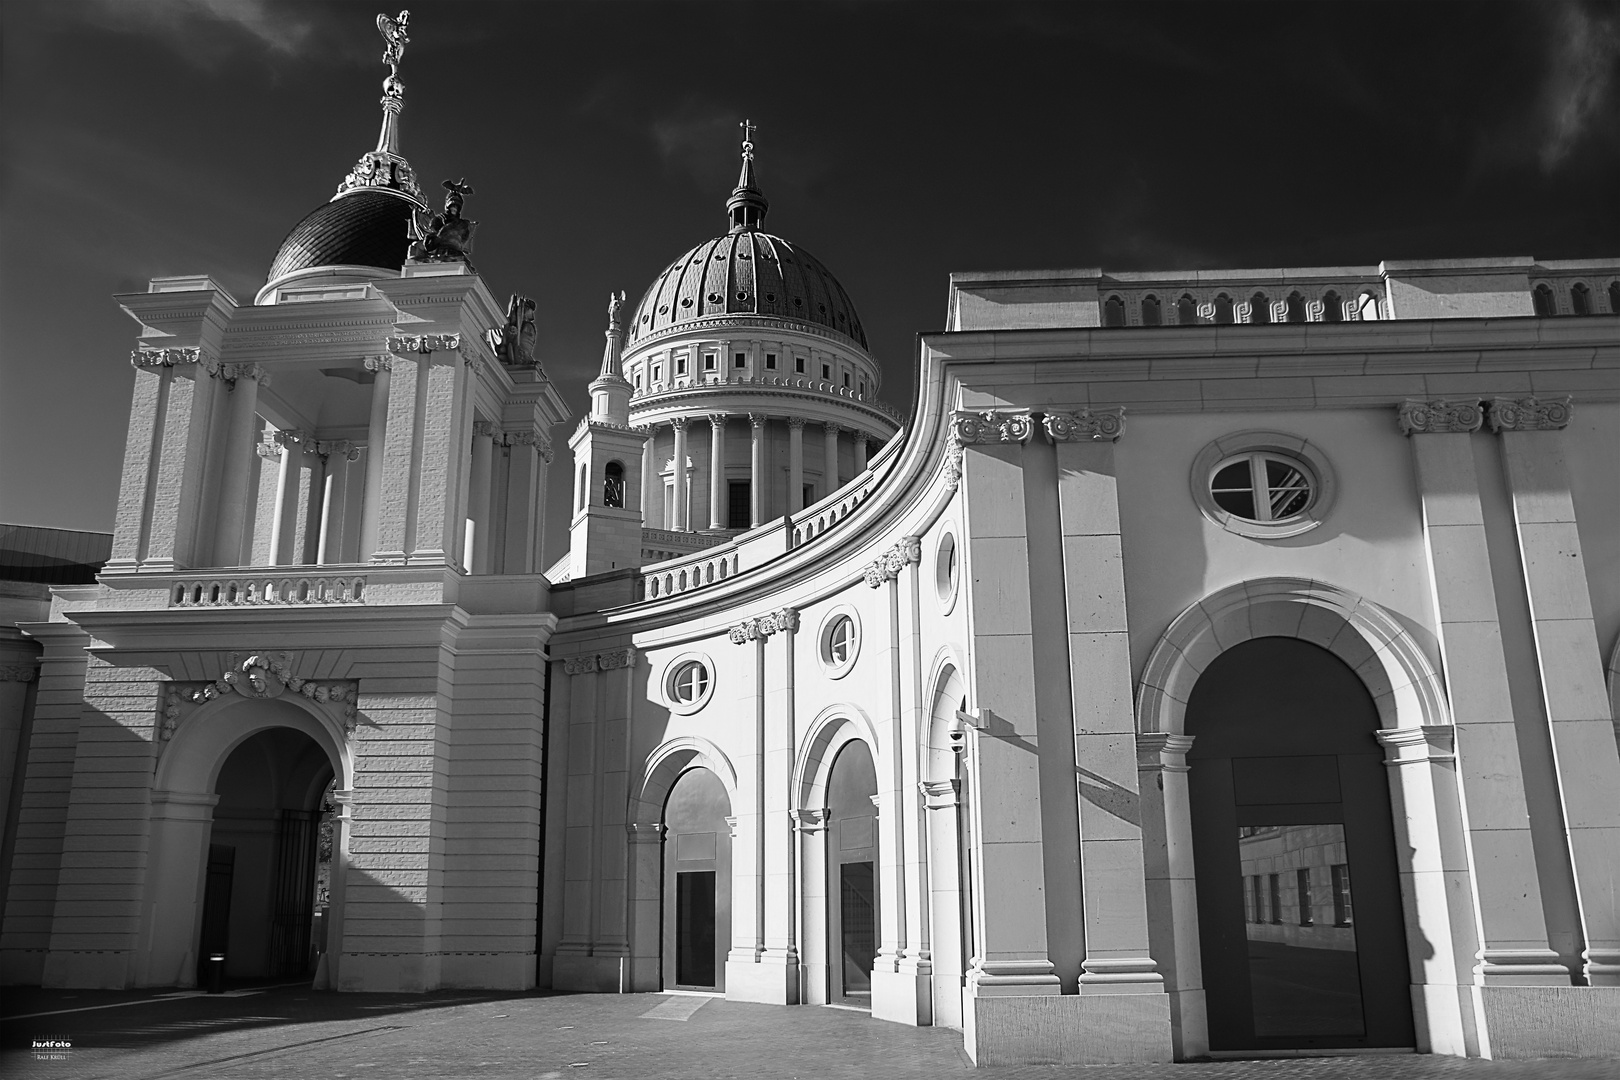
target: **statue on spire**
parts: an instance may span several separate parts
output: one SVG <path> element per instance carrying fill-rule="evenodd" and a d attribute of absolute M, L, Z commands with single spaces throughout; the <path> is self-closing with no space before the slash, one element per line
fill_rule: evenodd
<path fill-rule="evenodd" d="M 753 134 L 758 130 L 758 126 L 753 124 L 748 118 L 738 124 L 743 131 L 742 146 L 742 153 L 744 158 L 751 160 L 753 156 Z"/>
<path fill-rule="evenodd" d="M 406 32 L 410 13 L 406 10 L 402 10 L 396 19 L 391 19 L 385 14 L 378 14 L 377 19 L 377 27 L 385 42 L 384 62 L 390 66 L 392 75 L 397 76 L 405 48 L 410 43 Z"/>
<path fill-rule="evenodd" d="M 445 180 L 441 184 L 447 191 L 442 212 L 432 213 L 426 210 L 414 211 L 411 236 L 414 242 L 410 247 L 406 258 L 419 261 L 466 261 L 472 250 L 472 234 L 477 222 L 461 217 L 465 195 L 475 194 L 474 188 L 464 180 Z"/>
<path fill-rule="evenodd" d="M 621 290 L 616 294 L 610 290 L 608 309 L 609 330 L 619 330 L 621 326 L 619 313 L 626 298 L 625 292 Z"/>

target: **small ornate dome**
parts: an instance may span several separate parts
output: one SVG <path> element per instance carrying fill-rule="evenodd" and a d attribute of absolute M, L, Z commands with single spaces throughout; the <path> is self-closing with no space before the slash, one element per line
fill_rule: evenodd
<path fill-rule="evenodd" d="M 403 197 L 372 191 L 351 191 L 317 208 L 293 228 L 282 243 L 269 271 L 268 280 L 273 282 L 289 274 L 314 267 L 349 265 L 401 270 L 410 244 L 409 230 L 414 204 Z"/>
<path fill-rule="evenodd" d="M 838 281 L 816 257 L 781 237 L 750 229 L 738 229 L 697 246 L 670 264 L 643 296 L 628 329 L 628 345 L 661 331 L 711 317 L 757 316 L 811 323 L 844 338 L 865 350 L 868 343 L 854 305 Z"/>

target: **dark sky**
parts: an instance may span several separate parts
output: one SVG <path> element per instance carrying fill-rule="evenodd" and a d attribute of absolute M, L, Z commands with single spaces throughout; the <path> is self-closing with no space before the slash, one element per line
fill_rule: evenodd
<path fill-rule="evenodd" d="M 818 254 L 853 296 L 887 377 L 884 397 L 909 411 L 917 333 L 941 326 L 950 271 L 1078 266 L 1123 270 L 1371 264 L 1382 259 L 1517 255 L 1567 259 L 1620 253 L 1620 5 L 1592 3 L 1095 3 L 412 3 L 402 147 L 428 188 L 463 175 L 477 187 L 466 213 L 480 222 L 474 261 L 498 298 L 520 291 L 539 300 L 542 362 L 577 412 L 599 360 L 605 293 L 623 287 L 633 302 L 669 261 L 725 228 L 724 200 L 735 180 L 737 120 L 758 122 L 758 176 L 773 205 L 767 227 Z M 132 377 L 127 358 L 138 328 L 110 298 L 160 275 L 207 273 L 249 303 L 286 231 L 321 202 L 377 135 L 381 44 L 369 2 L 4 0 L 0 183 L 0 522 L 111 530 Z"/>

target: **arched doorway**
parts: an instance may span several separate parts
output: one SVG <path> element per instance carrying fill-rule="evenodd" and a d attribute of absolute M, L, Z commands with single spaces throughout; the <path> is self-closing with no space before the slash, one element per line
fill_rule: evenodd
<path fill-rule="evenodd" d="M 730 803 L 725 786 L 715 774 L 706 768 L 691 768 L 681 774 L 672 787 L 664 807 L 664 824 L 662 981 L 664 988 L 723 992 L 725 985 L 725 962 L 731 941 L 731 868 Z"/>
<path fill-rule="evenodd" d="M 827 875 L 830 1000 L 835 1003 L 871 1008 L 871 975 L 878 944 L 878 909 L 876 773 L 870 749 L 860 740 L 850 740 L 840 750 L 831 768 L 827 785 L 828 830 Z"/>
<path fill-rule="evenodd" d="M 1202 974 L 1207 1003 L 1210 1050 L 1223 1051 L 1413 1046 L 1415 1041 L 1391 805 L 1374 701 L 1357 674 L 1328 650 L 1295 638 L 1257 637 L 1224 651 L 1199 676 L 1186 706 L 1186 733 L 1196 739 L 1187 757 Z"/>
<path fill-rule="evenodd" d="M 963 1024 L 962 995 L 968 964 L 973 952 L 971 872 L 971 825 L 965 812 L 968 772 L 965 761 L 966 741 L 957 712 L 966 708 L 966 686 L 954 666 L 946 665 L 936 679 L 925 756 L 924 796 L 929 884 L 929 920 L 932 969 L 932 1017 L 934 1025 L 960 1029 Z"/>
<path fill-rule="evenodd" d="M 299 978 L 311 973 L 316 960 L 321 817 L 335 774 L 327 752 L 306 733 L 287 727 L 272 727 L 250 736 L 229 753 L 220 768 L 213 792 L 217 796 L 208 843 L 198 954 L 200 979 L 212 955 L 225 955 L 225 976 L 234 979 Z"/>

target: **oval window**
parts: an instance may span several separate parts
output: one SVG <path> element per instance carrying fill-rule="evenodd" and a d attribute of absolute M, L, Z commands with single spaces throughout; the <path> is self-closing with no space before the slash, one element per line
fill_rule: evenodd
<path fill-rule="evenodd" d="M 676 659 L 667 670 L 664 687 L 666 699 L 672 711 L 683 714 L 695 712 L 706 704 L 713 690 L 713 676 L 705 657 L 688 654 Z"/>
<path fill-rule="evenodd" d="M 1300 515 L 1311 506 L 1315 490 L 1313 479 L 1303 463 L 1277 455 L 1265 453 L 1250 453 L 1223 462 L 1217 466 L 1210 482 L 1211 497 L 1222 510 L 1247 520 L 1266 523 L 1283 521 Z"/>
<path fill-rule="evenodd" d="M 1229 532 L 1260 539 L 1276 539 L 1296 535 L 1316 527 L 1331 509 L 1335 492 L 1334 472 L 1325 455 L 1307 439 L 1276 431 L 1244 431 L 1221 437 L 1205 446 L 1195 458 L 1189 479 L 1194 500 L 1207 518 Z"/>

